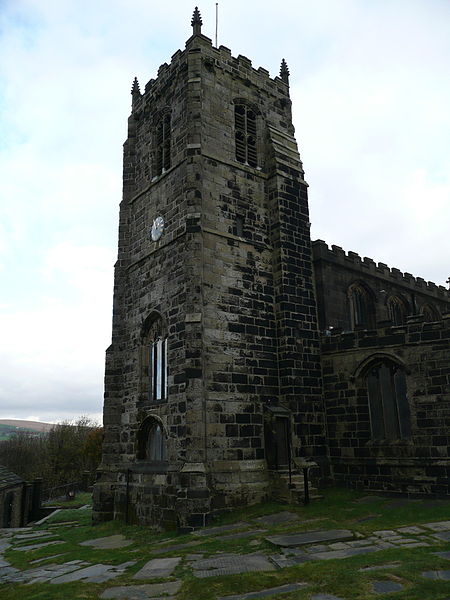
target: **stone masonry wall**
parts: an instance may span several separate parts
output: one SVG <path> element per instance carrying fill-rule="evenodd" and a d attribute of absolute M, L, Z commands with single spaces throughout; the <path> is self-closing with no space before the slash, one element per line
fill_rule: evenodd
<path fill-rule="evenodd" d="M 450 315 L 446 314 L 440 322 L 424 323 L 422 316 L 410 317 L 405 327 L 389 327 L 376 330 L 337 334 L 323 338 L 323 366 L 327 427 L 333 473 L 336 481 L 351 486 L 381 492 L 400 493 L 412 495 L 431 494 L 439 496 L 450 494 Z M 367 384 L 362 367 L 373 359 L 391 359 L 405 367 L 407 394 L 410 409 L 412 434 L 410 439 L 386 440 L 375 440 L 371 438 L 370 416 Z"/>
<path fill-rule="evenodd" d="M 100 478 L 95 489 L 95 519 L 100 520 L 117 516 L 162 526 L 192 527 L 205 524 L 217 511 L 266 499 L 270 487 L 264 445 L 263 416 L 266 405 L 284 406 L 291 414 L 294 454 L 326 457 L 326 449 L 317 322 L 312 272 L 306 183 L 293 133 L 287 83 L 279 78 L 271 79 L 266 69 L 255 70 L 246 57 L 233 58 L 227 47 L 213 48 L 209 39 L 198 34 L 187 40 L 185 52 L 178 51 L 147 85 L 143 94 L 133 85 L 133 111 L 129 121 L 129 135 L 124 147 L 124 191 L 119 224 L 119 254 L 116 266 L 112 344 L 107 353 L 104 408 L 105 440 Z M 162 316 L 168 332 L 168 401 L 152 405 L 142 385 L 141 336 L 144 320 L 155 310 Z M 258 163 L 256 168 L 236 162 L 234 136 L 234 103 L 251 105 L 257 115 Z M 137 459 L 137 434 L 142 421 L 151 414 L 160 419 L 167 437 L 167 463 L 160 466 Z M 169 108 L 172 116 L 172 157 L 170 169 L 160 175 L 154 175 L 155 129 L 161 114 Z M 162 215 L 166 228 L 159 242 L 150 242 L 148 232 L 154 217 Z"/>
<path fill-rule="evenodd" d="M 4 488 L 0 489 L 0 528 L 7 527 L 18 527 L 22 526 L 22 502 L 23 486 L 21 484 L 14 487 Z M 10 523 L 8 525 L 5 521 L 6 515 L 9 514 L 9 504 L 12 498 L 12 503 Z M 7 502 L 8 508 L 6 505 Z"/>
<path fill-rule="evenodd" d="M 330 327 L 351 330 L 348 291 L 349 286 L 356 282 L 363 282 L 369 290 L 374 301 L 377 325 L 390 319 L 387 306 L 388 299 L 394 295 L 402 298 L 408 315 L 418 314 L 426 303 L 436 311 L 436 316 L 446 313 L 450 308 L 450 298 L 448 290 L 431 282 L 425 282 L 421 277 L 414 277 L 395 268 L 389 268 L 385 263 L 376 263 L 371 259 L 366 257 L 362 259 L 356 252 L 346 252 L 338 246 L 333 245 L 330 249 L 327 244 L 321 240 L 315 240 L 313 244 L 313 252 L 314 268 L 319 311 L 319 327 L 323 331 Z"/>
<path fill-rule="evenodd" d="M 213 508 L 262 500 L 267 491 L 263 422 L 264 405 L 273 403 L 287 406 L 292 412 L 295 453 L 326 454 L 323 430 L 323 407 L 320 392 L 320 367 L 312 273 L 306 184 L 293 133 L 287 84 L 279 79 L 271 80 L 264 69 L 255 70 L 246 57 L 233 58 L 227 48 L 214 49 L 206 42 L 201 44 L 197 73 L 203 108 L 201 145 L 202 167 L 202 228 L 204 244 L 204 364 L 203 381 L 206 386 L 208 449 L 212 487 L 221 492 L 213 497 Z M 234 140 L 234 106 L 236 102 L 251 105 L 257 115 L 258 141 L 258 166 L 254 168 L 236 162 Z M 241 220 L 242 232 L 237 235 L 237 219 Z"/>

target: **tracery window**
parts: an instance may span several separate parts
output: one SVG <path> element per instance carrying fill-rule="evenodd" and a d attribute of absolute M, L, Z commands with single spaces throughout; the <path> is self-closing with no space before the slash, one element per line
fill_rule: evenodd
<path fill-rule="evenodd" d="M 372 436 L 375 439 L 387 439 L 392 440 L 411 437 L 411 427 L 410 410 L 407 395 L 405 372 L 401 366 L 391 361 L 383 360 L 374 363 L 367 371 L 367 385 Z"/>
<path fill-rule="evenodd" d="M 255 111 L 250 107 L 244 104 L 235 104 L 234 110 L 235 116 L 235 141 L 236 161 L 257 168 L 257 120 Z"/>
<path fill-rule="evenodd" d="M 373 301 L 369 293 L 364 286 L 358 283 L 355 283 L 350 286 L 348 290 L 348 294 L 350 314 L 350 322 L 353 329 L 360 327 L 375 327 L 375 311 Z"/>
<path fill-rule="evenodd" d="M 167 400 L 168 394 L 168 342 L 166 330 L 163 320 L 158 313 L 153 313 L 146 321 L 143 328 L 142 343 L 142 387 L 145 394 L 152 403 L 159 403 Z"/>
<path fill-rule="evenodd" d="M 421 314 L 423 314 L 425 322 L 432 322 L 440 319 L 436 309 L 431 305 L 426 303 L 427 304 L 423 304 L 420 310 Z"/>
<path fill-rule="evenodd" d="M 398 296 L 393 296 L 389 298 L 387 305 L 388 307 L 389 317 L 393 324 L 397 326 L 405 323 L 407 311 L 405 304 Z"/>
<path fill-rule="evenodd" d="M 138 444 L 137 459 L 159 462 L 167 460 L 166 437 L 162 424 L 157 418 L 151 416 L 144 419 L 137 436 Z"/>
<path fill-rule="evenodd" d="M 156 170 L 155 175 L 160 175 L 169 169 L 171 165 L 171 114 L 167 111 L 162 114 L 157 125 L 156 136 Z"/>

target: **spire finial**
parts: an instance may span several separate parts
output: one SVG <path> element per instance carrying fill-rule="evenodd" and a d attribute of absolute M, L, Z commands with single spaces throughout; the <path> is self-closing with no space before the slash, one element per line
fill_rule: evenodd
<path fill-rule="evenodd" d="M 131 90 L 132 100 L 132 108 L 134 108 L 138 99 L 142 96 L 141 95 L 139 84 L 137 77 L 135 77 L 132 86 Z"/>
<path fill-rule="evenodd" d="M 131 93 L 133 96 L 136 95 L 140 95 L 140 90 L 139 83 L 137 77 L 135 77 L 132 86 Z"/>
<path fill-rule="evenodd" d="M 286 62 L 284 58 L 283 58 L 281 63 L 280 72 L 280 76 L 283 81 L 287 84 L 289 84 L 289 70 Z"/>
<path fill-rule="evenodd" d="M 193 15 L 191 22 L 191 24 L 193 28 L 193 35 L 201 34 L 201 30 L 202 22 L 201 16 L 197 6 L 196 6 L 194 10 Z"/>

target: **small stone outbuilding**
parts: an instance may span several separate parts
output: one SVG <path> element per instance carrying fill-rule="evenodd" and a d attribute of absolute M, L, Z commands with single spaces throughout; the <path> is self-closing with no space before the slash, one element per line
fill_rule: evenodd
<path fill-rule="evenodd" d="M 0 528 L 18 527 L 23 524 L 23 518 L 24 498 L 26 487 L 26 483 L 22 478 L 8 470 L 6 467 L 0 465 Z"/>

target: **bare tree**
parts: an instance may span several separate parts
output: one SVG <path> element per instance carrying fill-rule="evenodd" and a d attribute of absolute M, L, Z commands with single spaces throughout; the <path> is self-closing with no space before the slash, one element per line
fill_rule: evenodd
<path fill-rule="evenodd" d="M 17 432 L 8 440 L 0 442 L 0 463 L 28 481 L 38 476 L 44 478 L 44 485 L 49 488 L 69 483 L 81 481 L 84 470 L 94 472 L 101 459 L 101 448 L 103 432 L 102 428 L 95 422 L 83 416 L 74 421 L 67 421 L 57 424 L 47 433 L 38 435 L 25 432 Z"/>

